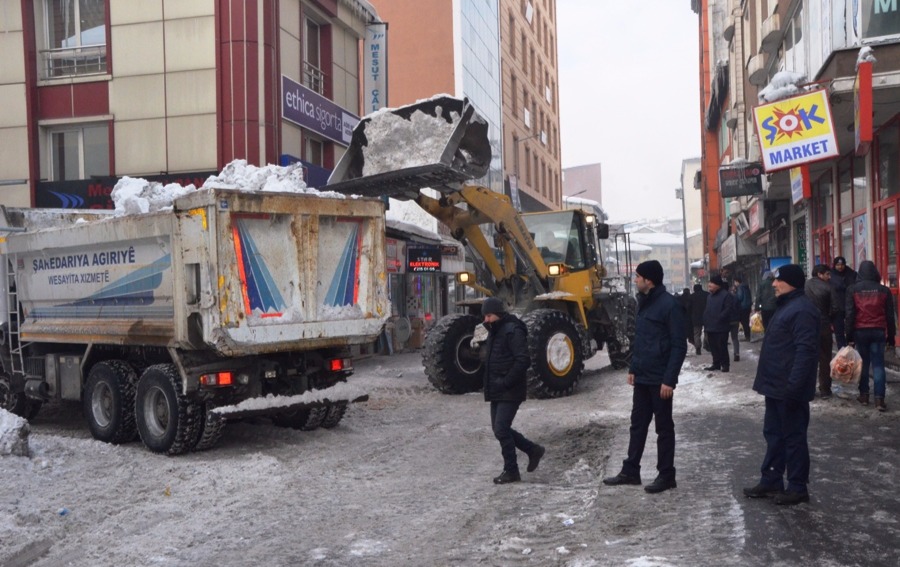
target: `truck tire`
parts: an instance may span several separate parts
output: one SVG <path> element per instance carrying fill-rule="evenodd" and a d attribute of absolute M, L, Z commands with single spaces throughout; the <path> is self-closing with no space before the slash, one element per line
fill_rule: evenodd
<path fill-rule="evenodd" d="M 344 401 L 335 402 L 328 405 L 326 414 L 320 426 L 327 429 L 329 429 L 336 427 L 344 416 L 348 406 L 348 402 Z"/>
<path fill-rule="evenodd" d="M 582 336 L 579 326 L 564 312 L 552 309 L 538 309 L 525 314 L 522 319 L 528 329 L 528 345 L 531 363 L 527 373 L 528 394 L 534 398 L 551 398 L 572 395 L 583 372 L 584 364 L 584 350 Z"/>
<path fill-rule="evenodd" d="M 623 369 L 629 367 L 632 358 L 636 319 L 636 300 L 630 296 L 619 297 L 616 313 L 614 338 L 610 338 L 607 343 L 607 349 L 611 364 L 614 369 Z"/>
<path fill-rule="evenodd" d="M 198 404 L 200 408 L 200 422 L 196 429 L 192 446 L 192 451 L 203 451 L 211 448 L 218 442 L 221 437 L 227 422 L 221 415 L 210 411 L 215 406 L 210 403 Z"/>
<path fill-rule="evenodd" d="M 23 392 L 13 393 L 10 378 L 6 373 L 0 373 L 0 408 L 26 419 L 31 419 L 30 414 L 32 405 Z"/>
<path fill-rule="evenodd" d="M 201 407 L 181 394 L 181 379 L 174 364 L 157 364 L 147 368 L 139 379 L 135 396 L 135 415 L 138 431 L 145 446 L 153 452 L 174 455 L 181 454 L 191 449 L 191 445 L 195 438 L 199 420 Z"/>
<path fill-rule="evenodd" d="M 82 397 L 83 411 L 92 435 L 97 440 L 116 444 L 132 441 L 136 432 L 134 399 L 137 377 L 132 367 L 123 361 L 110 360 L 97 363 L 90 370 Z"/>
<path fill-rule="evenodd" d="M 429 331 L 424 344 L 423 363 L 425 372 L 430 383 L 441 392 L 448 394 L 463 394 L 480 390 L 483 386 L 482 369 L 483 364 L 477 348 L 472 348 L 470 344 L 475 328 L 482 321 L 478 316 L 467 314 L 451 314 L 444 317 Z"/>
<path fill-rule="evenodd" d="M 272 420 L 275 425 L 282 427 L 287 427 L 299 430 L 310 431 L 315 429 L 322 425 L 327 413 L 327 407 L 322 406 L 296 409 L 280 413 L 272 416 Z"/>

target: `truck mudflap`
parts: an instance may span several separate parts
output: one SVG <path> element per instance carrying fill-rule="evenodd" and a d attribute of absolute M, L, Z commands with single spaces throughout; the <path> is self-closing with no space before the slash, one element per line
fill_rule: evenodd
<path fill-rule="evenodd" d="M 477 112 L 468 100 L 440 95 L 432 98 L 394 109 L 387 109 L 371 114 L 359 122 L 354 129 L 349 147 L 333 171 L 326 188 L 341 193 L 375 197 L 416 198 L 420 189 L 427 187 L 442 191 L 449 185 L 484 176 L 490 166 L 492 151 L 487 134 L 488 124 Z"/>
<path fill-rule="evenodd" d="M 328 388 L 308 391 L 300 395 L 284 396 L 269 395 L 262 397 L 247 399 L 237 404 L 215 407 L 209 411 L 228 420 L 257 416 L 269 416 L 283 412 L 322 407 L 326 407 L 340 403 L 354 403 L 368 401 L 370 395 L 358 387 L 342 382 Z"/>

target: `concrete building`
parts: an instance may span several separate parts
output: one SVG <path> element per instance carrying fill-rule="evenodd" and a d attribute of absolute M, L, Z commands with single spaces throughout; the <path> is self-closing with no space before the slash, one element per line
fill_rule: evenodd
<path fill-rule="evenodd" d="M 564 168 L 562 173 L 563 193 L 564 196 L 579 196 L 596 201 L 602 205 L 602 169 L 600 163 L 599 163 Z"/>

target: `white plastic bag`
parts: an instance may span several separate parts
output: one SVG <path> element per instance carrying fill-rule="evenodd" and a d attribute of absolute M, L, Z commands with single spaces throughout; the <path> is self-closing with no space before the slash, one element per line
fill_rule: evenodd
<path fill-rule="evenodd" d="M 860 378 L 862 365 L 862 359 L 859 353 L 851 346 L 846 346 L 841 348 L 832 360 L 830 364 L 832 380 L 833 379 L 845 384 L 854 384 L 858 383 Z"/>

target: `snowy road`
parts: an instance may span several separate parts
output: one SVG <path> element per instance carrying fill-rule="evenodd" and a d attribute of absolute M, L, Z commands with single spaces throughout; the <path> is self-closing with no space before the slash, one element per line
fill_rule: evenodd
<path fill-rule="evenodd" d="M 151 454 L 138 442 L 115 447 L 91 440 L 76 405 L 57 406 L 39 414 L 32 427 L 32 458 L 0 457 L 0 566 L 40 566 L 423 565 L 719 566 L 724 565 L 896 565 L 898 497 L 885 487 L 865 488 L 900 463 L 895 441 L 880 443 L 880 431 L 896 439 L 898 420 L 893 413 L 877 415 L 839 398 L 813 408 L 813 502 L 786 510 L 740 496 L 741 487 L 754 483 L 763 448 L 761 434 L 762 399 L 750 390 L 756 354 L 746 351 L 729 376 L 697 371 L 709 358 L 689 357 L 675 397 L 677 489 L 653 496 L 636 487 L 602 487 L 600 477 L 617 472 L 626 449 L 630 394 L 622 373 L 610 369 L 602 352 L 589 362 L 587 374 L 575 397 L 526 402 L 515 426 L 548 449 L 539 469 L 517 484 L 496 487 L 491 481 L 503 464 L 489 428 L 488 408 L 479 394 L 446 397 L 428 387 L 417 353 L 362 360 L 351 380 L 370 389 L 371 401 L 353 406 L 337 429 L 303 432 L 277 428 L 263 420 L 232 423 L 214 450 L 172 458 Z M 835 423 L 851 423 L 861 431 L 872 431 L 873 448 L 859 446 L 849 465 L 830 453 L 844 446 L 830 435 Z M 655 440 L 652 433 L 644 460 L 644 483 L 655 477 Z M 860 485 L 836 491 L 844 475 L 854 475 Z M 854 535 L 846 528 L 858 521 L 870 524 Z"/>

